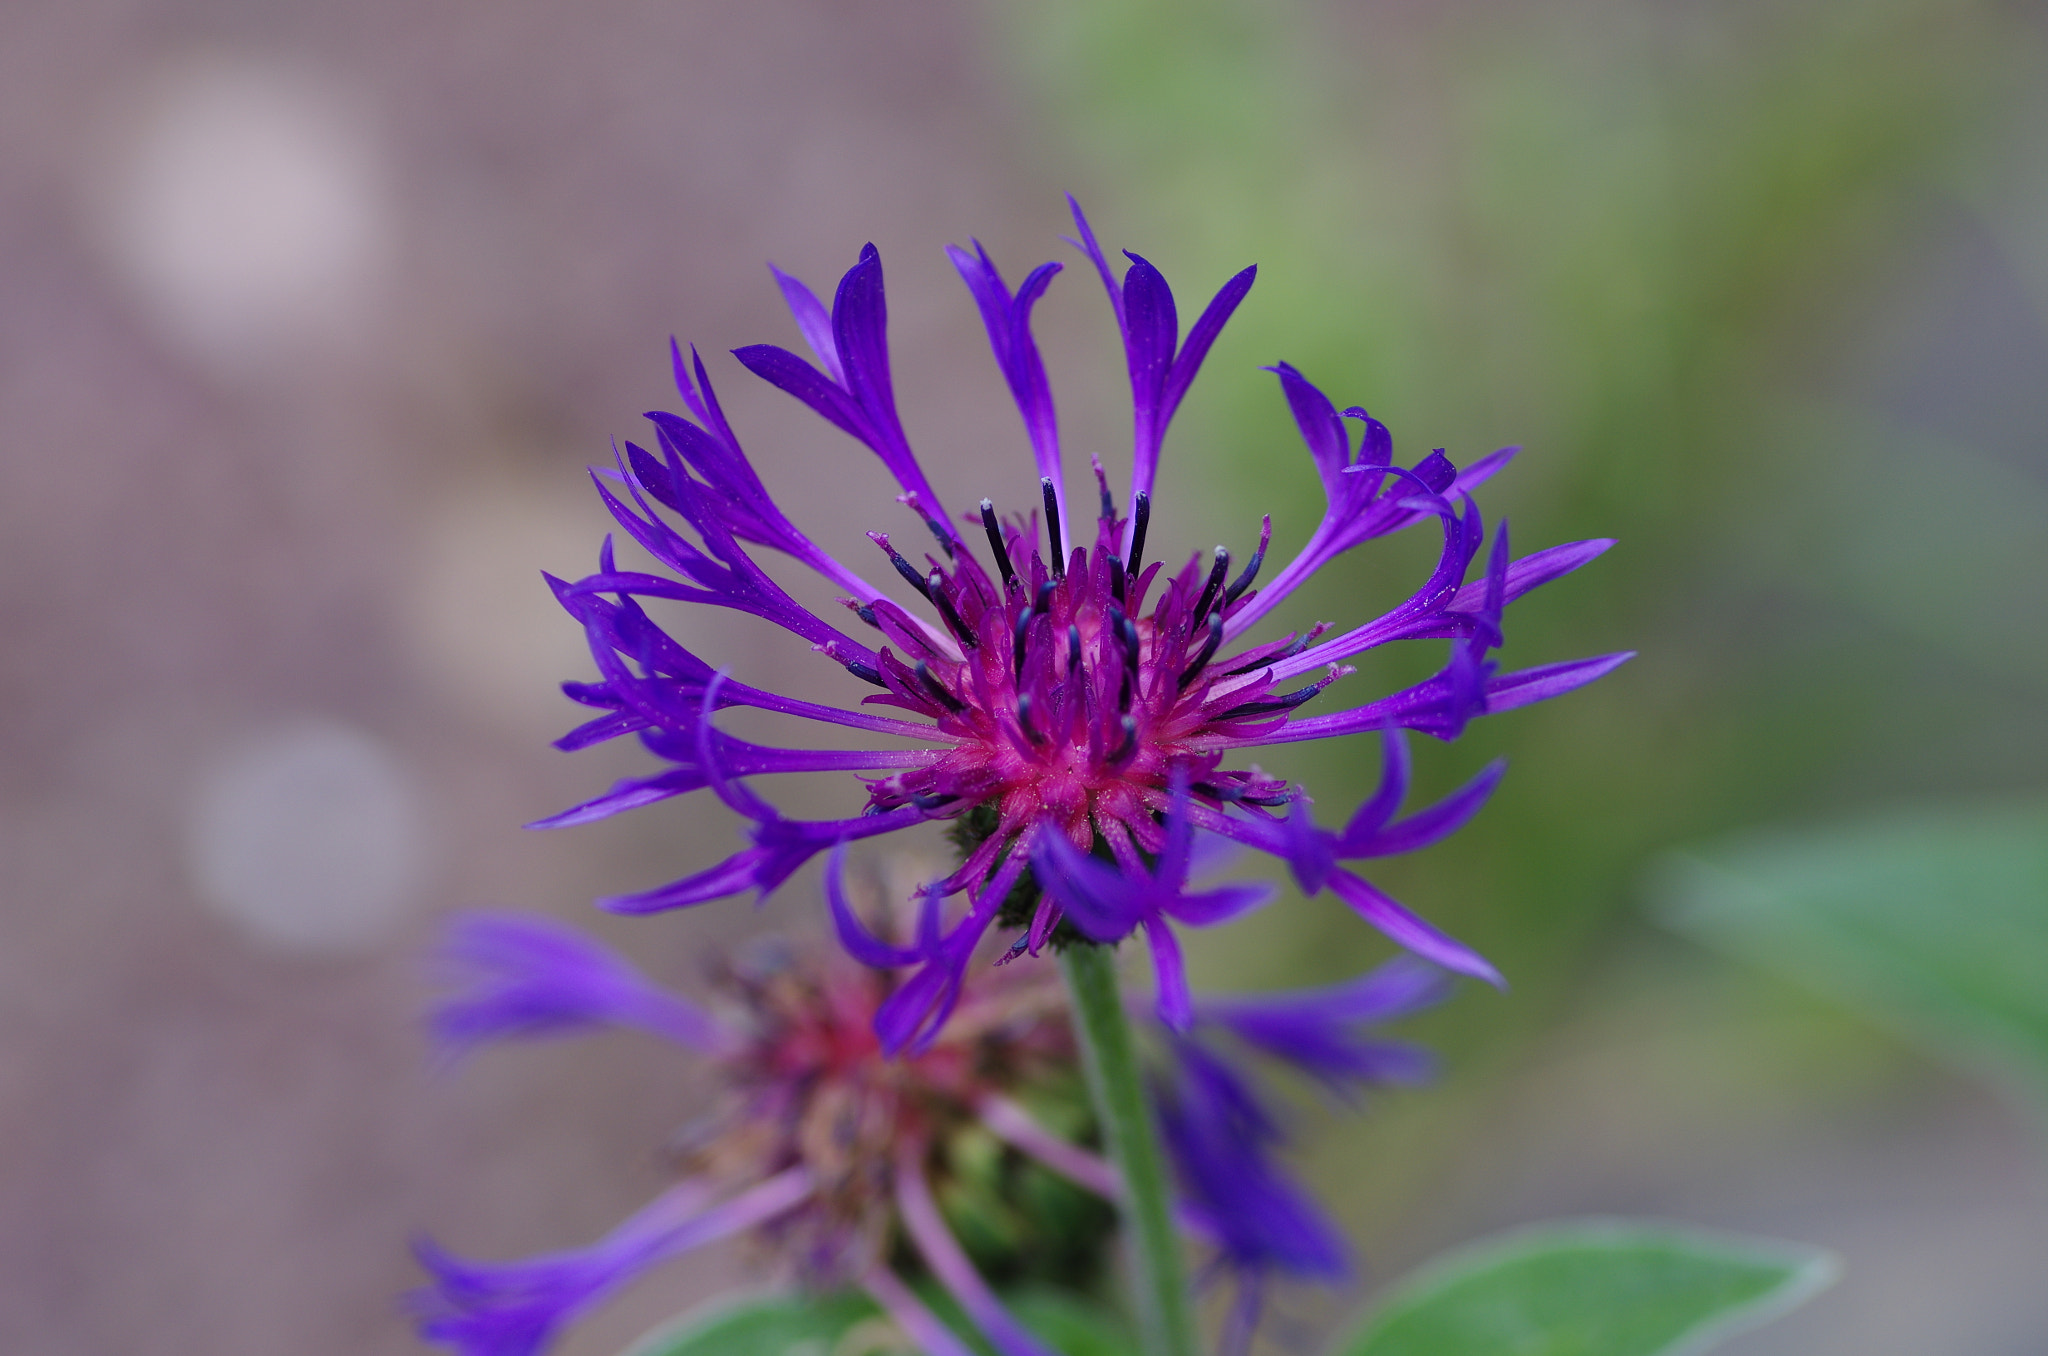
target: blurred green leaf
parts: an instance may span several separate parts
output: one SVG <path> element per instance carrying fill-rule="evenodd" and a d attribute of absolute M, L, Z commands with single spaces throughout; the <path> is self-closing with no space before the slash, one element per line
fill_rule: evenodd
<path fill-rule="evenodd" d="M 2048 804 L 2032 803 L 1881 817 L 1826 831 L 1746 837 L 1669 861 L 1654 885 L 1663 918 L 1682 931 L 1828 992 L 1952 1056 L 2019 1074 L 2037 1095 L 2048 1097 Z"/>
<path fill-rule="evenodd" d="M 1114 1316 L 1098 1306 L 1055 1291 L 1039 1290 L 1016 1296 L 1010 1302 L 1012 1310 L 1023 1323 L 1066 1356 L 1128 1356 L 1136 1348 L 1131 1334 Z"/>
<path fill-rule="evenodd" d="M 1831 1257 L 1818 1249 L 1623 1221 L 1589 1220 L 1516 1231 L 1439 1259 L 1397 1287 L 1380 1305 L 1362 1332 L 1336 1349 L 1344 1356 L 1668 1356 L 1695 1351 L 1789 1309 L 1832 1281 L 1837 1269 Z"/>
<path fill-rule="evenodd" d="M 908 1351 L 900 1334 L 863 1293 L 844 1291 L 828 1296 L 768 1295 L 683 1316 L 641 1338 L 623 1356 L 884 1356 Z M 1064 1356 L 1125 1356 L 1132 1348 L 1130 1336 L 1114 1317 L 1098 1306 L 1053 1290 L 1032 1290 L 1006 1298 L 1015 1316 Z M 918 1286 L 922 1299 L 978 1352 L 993 1352 L 948 1296 L 929 1286 Z"/>
<path fill-rule="evenodd" d="M 710 1313 L 689 1313 L 653 1331 L 629 1348 L 624 1356 L 828 1356 L 849 1329 L 866 1320 L 879 1320 L 878 1309 L 863 1293 L 848 1291 L 826 1296 L 768 1295 L 717 1307 Z"/>

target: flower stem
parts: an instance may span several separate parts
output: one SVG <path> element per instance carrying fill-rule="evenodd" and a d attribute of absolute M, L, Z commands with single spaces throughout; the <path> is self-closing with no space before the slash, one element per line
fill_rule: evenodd
<path fill-rule="evenodd" d="M 1077 942 L 1058 952 L 1061 968 L 1071 995 L 1086 1077 L 1111 1160 L 1119 1170 L 1125 1187 L 1124 1214 L 1134 1260 L 1137 1317 L 1145 1356 L 1195 1356 L 1194 1330 L 1179 1236 L 1174 1228 L 1163 1154 L 1138 1067 L 1132 1030 L 1119 996 L 1113 948 Z"/>

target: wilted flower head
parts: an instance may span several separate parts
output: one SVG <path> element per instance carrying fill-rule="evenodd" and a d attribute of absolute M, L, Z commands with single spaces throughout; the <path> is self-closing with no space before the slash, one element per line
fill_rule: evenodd
<path fill-rule="evenodd" d="M 709 1108 L 672 1145 L 675 1183 L 605 1237 L 585 1247 L 500 1263 L 472 1262 L 425 1241 L 417 1250 L 434 1283 L 411 1298 L 421 1334 L 468 1356 L 538 1356 L 562 1326 L 650 1268 L 708 1242 L 745 1235 L 812 1289 L 861 1286 L 932 1356 L 966 1356 L 967 1348 L 924 1306 L 899 1272 L 907 1258 L 948 1292 L 1002 1356 L 1054 1356 L 1003 1307 L 989 1281 L 1027 1277 L 1087 1285 L 1099 1280 L 1113 1202 L 1124 1194 L 1117 1171 L 1085 1145 L 1086 1113 L 1076 1119 L 1075 1052 L 1063 995 L 1047 972 L 1013 968 L 988 974 L 966 993 L 945 1029 L 919 1053 L 886 1059 L 873 1026 L 890 981 L 875 971 L 764 942 L 714 971 L 721 1002 L 710 1010 L 654 983 L 616 953 L 567 925 L 535 916 L 477 914 L 458 919 L 445 950 L 461 984 L 434 1016 L 443 1047 L 458 1055 L 490 1040 L 551 1038 L 623 1025 L 690 1048 L 717 1077 Z M 1185 1030 L 1165 1030 L 1154 1090 L 1166 1146 L 1181 1186 L 1181 1223 L 1239 1288 L 1225 1351 L 1251 1330 L 1270 1279 L 1339 1280 L 1347 1271 L 1339 1235 L 1273 1158 L 1285 1137 L 1244 1054 L 1289 1064 L 1335 1091 L 1422 1080 L 1431 1068 L 1426 1053 L 1368 1030 L 1437 1001 L 1448 988 L 1442 972 L 1404 957 L 1361 979 L 1319 990 L 1194 1000 Z"/>
<path fill-rule="evenodd" d="M 529 1356 L 544 1349 L 559 1326 L 661 1260 L 730 1235 L 749 1235 L 812 1286 L 862 1285 L 928 1350 L 947 1356 L 965 1352 L 890 1268 L 900 1238 L 1007 1356 L 1049 1355 L 1004 1312 L 942 1214 L 929 1178 L 946 1173 L 951 1194 L 972 1202 L 981 1183 L 959 1181 L 960 1137 L 976 1136 L 1098 1190 L 1114 1175 L 1093 1155 L 1054 1134 L 1023 1107 L 1032 1092 L 1071 1085 L 1074 1051 L 1061 993 L 1051 976 L 1008 971 L 975 988 L 942 1036 L 913 1058 L 884 1059 L 872 1023 L 890 984 L 885 976 L 842 960 L 826 963 L 783 946 L 757 947 L 717 971 L 721 1005 L 709 1011 L 655 984 L 608 948 L 562 924 L 536 917 L 476 914 L 457 923 L 448 949 L 466 982 L 435 1018 L 441 1038 L 458 1051 L 492 1039 L 566 1035 L 612 1025 L 636 1027 L 681 1043 L 713 1065 L 718 1085 L 711 1109 L 685 1130 L 673 1150 L 677 1183 L 603 1239 L 587 1247 L 505 1263 L 473 1263 L 423 1243 L 419 1255 L 436 1283 L 413 1298 L 422 1334 L 470 1356 Z M 1028 1248 L 1086 1248 L 1090 1240 L 1070 1236 L 1022 1239 Z M 1097 1242 L 1110 1223 L 1103 1206 L 1091 1217 Z"/>
<path fill-rule="evenodd" d="M 1356 406 L 1343 412 L 1289 364 L 1272 367 L 1323 485 L 1328 505 L 1303 550 L 1258 588 L 1272 531 L 1268 517 L 1240 570 L 1223 545 L 1175 566 L 1157 556 L 1156 476 L 1165 430 L 1216 337 L 1253 284 L 1252 268 L 1230 279 L 1181 338 L 1174 297 L 1158 269 L 1136 254 L 1120 281 L 1077 207 L 1077 245 L 1101 277 L 1123 339 L 1134 409 L 1132 471 L 1121 497 L 1092 457 L 1093 495 L 1070 496 L 1053 402 L 1029 319 L 1059 264 L 1041 264 L 1013 293 L 984 249 L 950 251 L 977 304 L 1035 457 L 1035 477 L 961 516 L 947 507 L 911 450 L 892 392 L 881 262 L 872 244 L 842 279 L 829 309 L 797 279 L 775 273 L 815 362 L 769 344 L 736 350 L 740 362 L 874 451 L 895 477 L 928 550 L 869 533 L 917 610 L 903 606 L 799 532 L 768 496 L 720 407 L 701 359 L 675 351 L 676 379 L 689 416 L 653 413 L 658 455 L 631 443 L 598 488 L 620 524 L 669 574 L 623 569 L 607 541 L 597 573 L 573 584 L 552 580 L 562 604 L 585 624 L 602 679 L 566 690 L 605 713 L 559 742 L 571 748 L 632 732 L 673 767 L 546 821 L 578 823 L 706 786 L 752 824 L 751 845 L 714 867 L 650 892 L 603 901 L 620 912 L 649 912 L 777 886 L 810 858 L 837 845 L 938 819 L 954 823 L 964 856 L 959 868 L 927 888 L 926 924 L 913 947 L 861 941 L 841 918 L 841 933 L 870 964 L 922 965 L 878 1019 L 891 1049 L 929 1041 L 957 997 L 968 956 L 993 924 L 1016 926 L 1035 955 L 1061 919 L 1061 878 L 1080 857 L 1099 856 L 1145 899 L 1099 897 L 1085 935 L 1106 942 L 1142 926 L 1156 950 L 1163 993 L 1181 988 L 1168 918 L 1203 924 L 1258 901 L 1243 890 L 1197 904 L 1182 897 L 1171 833 L 1197 827 L 1278 856 L 1309 891 L 1327 887 L 1402 945 L 1461 973 L 1497 978 L 1484 960 L 1334 862 L 1378 853 L 1395 801 L 1334 835 L 1308 823 L 1302 791 L 1232 757 L 1263 746 L 1408 728 L 1452 739 L 1472 718 L 1564 693 L 1616 667 L 1623 654 L 1500 674 L 1492 660 L 1507 603 L 1601 554 L 1607 541 L 1574 542 L 1512 560 L 1503 523 L 1473 578 L 1488 532 L 1470 493 L 1510 461 L 1510 448 L 1459 469 L 1440 451 L 1401 467 L 1386 427 Z M 653 597 L 749 611 L 794 633 L 873 692 L 854 710 L 809 703 L 724 678 L 653 623 L 640 604 Z M 1251 632 L 1317 570 L 1360 543 L 1423 524 L 1440 537 L 1436 564 L 1417 589 L 1393 610 L 1333 635 L 1327 622 L 1257 640 Z M 1392 695 L 1317 716 L 1301 713 L 1351 669 L 1344 661 L 1393 640 L 1448 639 L 1451 659 L 1436 676 Z M 754 745 L 716 729 L 714 712 L 736 704 L 922 742 L 923 748 L 855 750 Z M 829 822 L 789 820 L 741 780 L 755 775 L 822 770 L 872 770 L 860 812 Z M 846 631 L 802 607 L 768 577 L 742 542 L 784 551 L 845 591 Z M 1456 820 L 1482 800 L 1490 781 L 1445 817 Z M 964 893 L 965 911 L 949 920 L 942 902 Z"/>

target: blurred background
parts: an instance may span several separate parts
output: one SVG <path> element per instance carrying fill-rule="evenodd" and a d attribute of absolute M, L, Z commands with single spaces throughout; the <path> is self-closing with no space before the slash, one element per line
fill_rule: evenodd
<path fill-rule="evenodd" d="M 816 925 L 807 876 L 758 913 L 739 900 L 645 923 L 596 918 L 589 897 L 665 881 L 731 850 L 735 823 L 701 799 L 545 836 L 517 829 L 646 765 L 630 747 L 558 755 L 546 743 L 578 718 L 552 685 L 589 667 L 538 574 L 587 572 L 605 524 L 581 471 L 672 396 L 666 338 L 698 341 L 762 473 L 797 519 L 850 558 L 899 513 L 872 458 L 740 371 L 725 348 L 795 339 L 763 262 L 828 286 L 870 239 L 888 261 L 897 380 L 912 439 L 953 501 L 1026 494 L 1024 442 L 942 245 L 979 236 L 1014 278 L 1046 257 L 1070 263 L 1040 315 L 1070 448 L 1121 464 L 1128 419 L 1107 307 L 1064 244 L 1063 190 L 1078 193 L 1110 246 L 1144 251 L 1179 288 L 1184 316 L 1247 262 L 1261 277 L 1177 422 L 1161 487 L 1161 554 L 1247 539 L 1264 510 L 1289 551 L 1320 512 L 1316 483 L 1264 364 L 1283 358 L 1392 426 L 1400 457 L 1528 449 L 1483 498 L 1523 549 L 1602 534 L 1622 545 L 1509 613 L 1510 666 L 1633 647 L 1642 657 L 1594 688 L 1417 751 L 1424 792 L 1511 756 L 1507 785 L 1468 832 L 1379 879 L 1502 965 L 1512 989 L 1468 992 L 1412 1029 L 1445 1052 L 1443 1083 L 1354 1111 L 1299 1099 L 1300 1161 L 1362 1247 L 1357 1289 L 1288 1294 L 1268 1334 L 1274 1351 L 1309 1347 L 1384 1281 L 1455 1241 L 1556 1214 L 1648 1214 L 1826 1244 L 1845 1255 L 1847 1279 L 1793 1318 L 1730 1345 L 1735 1354 L 2039 1351 L 2048 1332 L 2048 1177 L 2026 1104 L 1850 1003 L 1657 924 L 1663 855 L 1740 829 L 1817 827 L 1890 807 L 1990 803 L 2039 791 L 2048 754 L 2048 10 L 1977 1 L 1047 0 L 1028 6 L 769 0 L 739 5 L 12 0 L 0 23 L 0 882 L 0 1348 L 21 1353 L 391 1354 L 418 1350 L 396 1310 L 421 1230 L 470 1255 L 513 1256 L 594 1238 L 659 1182 L 659 1145 L 694 1098 L 689 1068 L 631 1037 L 489 1055 L 437 1076 L 420 1028 L 437 917 L 479 903 L 578 917 L 685 986 L 746 933 Z M 1328 899 L 1287 902 L 1193 949 L 1198 982 L 1247 990 L 1344 978 L 1385 954 L 1379 939 Z M 562 1344 L 570 1356 L 603 1356 L 679 1305 L 762 1278 L 739 1250 L 664 1271 Z M 1328 572 L 1292 615 L 1355 617 L 1426 566 L 1421 540 L 1376 544 Z M 714 660 L 830 701 L 840 685 L 728 617 L 683 617 L 678 633 Z M 1361 740 L 1269 759 L 1332 806 L 1371 789 L 1377 750 Z M 1369 663 L 1354 691 L 1410 680 L 1442 662 L 1434 643 Z M 840 807 L 843 786 L 777 788 L 796 811 Z M 1934 931 L 1968 934 L 1972 914 L 1927 896 Z"/>

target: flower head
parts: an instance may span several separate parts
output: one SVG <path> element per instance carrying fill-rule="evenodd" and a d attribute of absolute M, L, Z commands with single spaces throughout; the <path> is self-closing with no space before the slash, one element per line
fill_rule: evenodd
<path fill-rule="evenodd" d="M 960 867 L 926 888 L 926 925 L 914 947 L 854 946 L 875 964 L 922 966 L 879 1018 L 892 1049 L 931 1040 L 959 994 L 961 968 L 991 925 L 1017 926 L 1035 955 L 1069 907 L 1083 936 L 1106 943 L 1141 927 L 1164 955 L 1173 939 L 1162 918 L 1218 917 L 1251 901 L 1242 891 L 1200 901 L 1183 893 L 1178 835 L 1197 827 L 1279 856 L 1306 889 L 1330 888 L 1398 942 L 1462 972 L 1496 978 L 1483 960 L 1333 862 L 1374 853 L 1359 821 L 1335 836 L 1307 824 L 1303 792 L 1233 758 L 1263 746 L 1407 728 L 1453 739 L 1472 718 L 1561 694 L 1596 678 L 1627 658 L 1618 654 L 1501 675 L 1492 660 L 1508 602 L 1600 555 L 1608 541 L 1572 542 L 1513 560 L 1502 523 L 1477 577 L 1469 579 L 1489 532 L 1470 494 L 1512 458 L 1511 448 L 1459 469 L 1440 451 L 1402 467 L 1386 427 L 1356 406 L 1343 412 L 1289 364 L 1272 367 L 1326 492 L 1326 511 L 1301 553 L 1258 588 L 1272 534 L 1268 517 L 1241 569 L 1225 545 L 1175 565 L 1158 556 L 1153 516 L 1164 432 L 1218 334 L 1253 284 L 1252 268 L 1230 279 L 1181 338 L 1173 293 L 1156 267 L 1135 254 L 1120 280 L 1076 206 L 1077 245 L 1102 279 L 1123 339 L 1134 412 L 1133 470 L 1121 501 L 1095 459 L 1093 497 L 1069 495 L 1054 405 L 1029 318 L 1060 265 L 1042 264 L 1013 292 L 984 249 L 952 249 L 1024 424 L 1037 472 L 1022 494 L 951 513 L 913 454 L 893 397 L 881 260 L 871 244 L 841 281 L 829 308 L 796 278 L 775 273 L 815 362 L 772 344 L 737 349 L 740 362 L 872 450 L 896 478 L 925 550 L 878 530 L 868 534 L 912 601 L 908 608 L 830 556 L 790 523 L 763 488 L 717 400 L 701 358 L 675 351 L 676 381 L 689 415 L 653 414 L 657 451 L 628 443 L 598 488 L 620 525 L 667 573 L 622 569 L 607 541 L 597 574 L 554 588 L 587 631 L 601 679 L 566 691 L 603 714 L 560 741 L 569 748 L 633 732 L 672 767 L 542 823 L 571 824 L 706 787 L 752 824 L 750 845 L 718 865 L 655 890 L 602 901 L 620 912 L 649 912 L 777 886 L 813 856 L 847 842 L 934 820 L 952 821 L 964 852 Z M 743 610 L 791 631 L 872 691 L 855 710 L 806 702 L 723 678 L 649 619 L 642 599 L 679 600 Z M 1253 630 L 1314 573 L 1361 543 L 1419 525 L 1438 534 L 1437 562 L 1416 591 L 1389 612 L 1337 634 L 1325 623 L 1258 640 Z M 1448 639 L 1451 658 L 1437 676 L 1392 695 L 1321 715 L 1307 714 L 1362 652 L 1400 639 Z M 856 750 L 756 745 L 716 729 L 716 712 L 735 704 L 921 742 L 922 747 Z M 869 771 L 864 804 L 826 822 L 790 820 L 744 783 L 754 775 L 827 770 Z M 841 626 L 800 606 L 758 566 L 747 543 L 799 559 L 847 593 Z M 1124 888 L 1093 888 L 1092 854 L 1124 878 Z M 1179 974 L 1167 953 L 1162 988 Z"/>
<path fill-rule="evenodd" d="M 474 914 L 458 922 L 446 950 L 465 982 L 436 1015 L 440 1035 L 461 1050 L 490 1039 L 562 1036 L 612 1024 L 636 1027 L 675 1040 L 710 1062 L 719 1081 L 717 1099 L 675 1148 L 675 1184 L 602 1239 L 586 1247 L 503 1263 L 468 1262 L 426 1242 L 417 1250 L 434 1283 L 411 1301 L 423 1335 L 469 1356 L 535 1356 L 563 1324 L 662 1260 L 723 1237 L 749 1234 L 813 1286 L 862 1285 L 930 1351 L 966 1352 L 889 1269 L 898 1237 L 1007 1356 L 1049 1356 L 1044 1347 L 1008 1317 L 940 1209 L 929 1178 L 944 1174 L 947 1194 L 1020 1227 L 1015 1204 L 991 1197 L 991 1182 L 965 1175 L 961 1163 L 987 1157 L 961 1147 L 974 1140 L 1099 1189 L 1113 1174 L 1087 1151 L 1050 1132 L 1024 1105 L 1072 1082 L 1073 1046 L 1057 985 L 1047 975 L 997 974 L 964 1001 L 943 1036 L 914 1058 L 884 1059 L 873 1025 L 888 977 L 842 960 L 825 964 L 783 946 L 759 947 L 718 972 L 722 1006 L 709 1011 L 656 984 L 602 945 L 551 919 Z M 1111 1218 L 1101 1204 L 1077 1238 L 1070 1209 L 1058 1229 L 1013 1240 L 1024 1252 L 1053 1253 L 1099 1245 Z M 1030 1199 L 1047 1199 L 1042 1179 Z"/>

